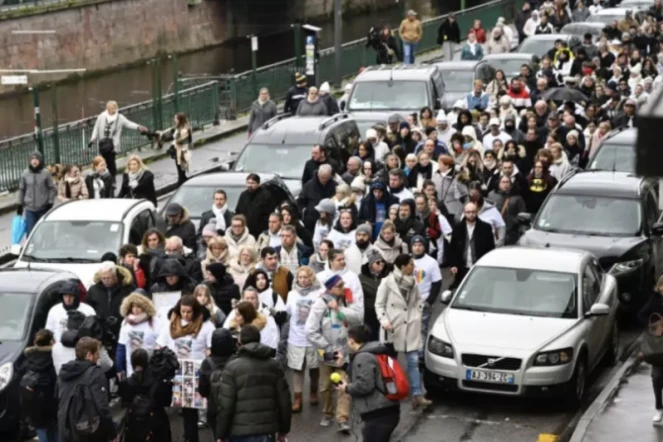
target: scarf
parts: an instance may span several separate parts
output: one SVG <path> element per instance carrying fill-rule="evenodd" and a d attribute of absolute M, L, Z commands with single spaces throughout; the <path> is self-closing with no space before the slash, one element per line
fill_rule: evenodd
<path fill-rule="evenodd" d="M 113 138 L 114 133 L 117 129 L 117 127 L 119 112 L 116 111 L 115 114 L 111 115 L 105 110 L 105 119 L 104 138 Z M 115 126 L 115 130 L 113 130 L 114 128 Z"/>
<path fill-rule="evenodd" d="M 66 176 L 65 179 L 66 182 L 70 184 L 75 184 L 79 182 L 80 180 L 80 176 L 74 177 Z"/>
<path fill-rule="evenodd" d="M 476 55 L 477 44 L 475 43 L 477 42 L 473 43 L 467 42 L 469 43 L 467 43 L 472 54 L 472 55 Z"/>
<path fill-rule="evenodd" d="M 229 255 L 229 248 L 227 248 L 217 257 L 213 255 L 212 251 L 208 248 L 206 252 L 206 259 L 208 263 L 212 263 L 219 262 L 224 264 L 225 265 L 227 263 Z"/>
<path fill-rule="evenodd" d="M 219 209 L 214 205 L 212 205 L 212 212 L 214 213 L 216 221 L 216 229 L 225 232 L 226 228 L 225 216 L 224 216 L 227 210 L 227 203 Z"/>
<path fill-rule="evenodd" d="M 99 174 L 100 173 L 94 173 L 93 177 L 94 199 L 100 199 L 103 191 L 105 190 L 105 186 L 104 179 L 111 174 L 106 169 L 103 173 Z"/>
<path fill-rule="evenodd" d="M 390 247 L 394 247 L 395 242 L 396 238 L 395 236 L 389 241 L 385 240 L 383 236 L 380 233 L 379 237 L 382 241 L 383 242 Z"/>
<path fill-rule="evenodd" d="M 303 297 L 307 296 L 312 292 L 320 288 L 319 284 L 316 284 L 315 278 L 314 281 L 309 287 L 304 288 L 300 286 L 297 282 L 293 283 L 293 291 L 295 291 L 299 293 Z"/>
<path fill-rule="evenodd" d="M 144 173 L 145 169 L 141 168 L 136 173 L 129 171 L 127 173 L 129 180 L 129 187 L 133 190 L 135 190 L 138 185 L 138 183 L 142 177 Z"/>
<path fill-rule="evenodd" d="M 197 336 L 203 324 L 203 315 L 201 314 L 192 322 L 188 322 L 185 324 L 183 324 L 184 320 L 177 314 L 173 314 L 170 323 L 170 332 L 172 340 L 191 335 L 195 337 Z"/>
<path fill-rule="evenodd" d="M 496 166 L 496 160 L 484 160 L 484 166 L 489 170 L 493 170 Z"/>
<path fill-rule="evenodd" d="M 140 315 L 129 314 L 126 318 L 127 323 L 131 325 L 137 325 L 142 323 L 149 319 L 148 318 L 147 314 L 143 312 L 144 313 L 138 314 Z"/>
<path fill-rule="evenodd" d="M 395 279 L 398 285 L 402 295 L 406 298 L 415 285 L 415 281 L 413 275 L 404 275 L 399 268 L 394 268 L 393 272 L 395 277 Z"/>

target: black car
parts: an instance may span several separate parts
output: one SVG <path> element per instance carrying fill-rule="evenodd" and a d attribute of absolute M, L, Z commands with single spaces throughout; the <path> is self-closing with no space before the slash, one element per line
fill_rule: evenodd
<path fill-rule="evenodd" d="M 660 275 L 663 256 L 663 225 L 660 221 L 660 212 L 658 204 L 659 189 L 658 180 L 636 177 L 628 173 L 600 171 L 588 171 L 567 175 L 550 194 L 531 224 L 531 228 L 521 238 L 519 244 L 525 246 L 555 247 L 587 250 L 596 256 L 604 270 L 614 275 L 618 282 L 622 310 L 632 311 L 638 308 L 651 290 L 656 279 Z M 532 220 L 528 214 L 519 214 L 520 222 L 527 223 Z"/>
<path fill-rule="evenodd" d="M 610 133 L 606 138 L 602 140 L 597 149 L 588 162 L 587 169 L 624 172 L 635 174 L 635 159 L 636 157 L 635 146 L 637 139 L 637 128 L 621 128 Z"/>
<path fill-rule="evenodd" d="M 51 307 L 60 301 L 55 293 L 60 284 L 72 281 L 78 285 L 83 299 L 86 292 L 84 286 L 74 274 L 57 270 L 15 269 L 0 270 L 0 285 L 3 289 L 0 293 L 0 360 L 0 440 L 7 440 L 4 435 L 15 433 L 21 426 L 21 414 L 19 383 L 23 374 L 24 350 L 32 345 L 36 332 L 45 326 L 48 313 Z"/>

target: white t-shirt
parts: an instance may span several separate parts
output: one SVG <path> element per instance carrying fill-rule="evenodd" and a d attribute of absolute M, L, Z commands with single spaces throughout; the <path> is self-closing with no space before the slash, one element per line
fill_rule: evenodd
<path fill-rule="evenodd" d="M 298 347 L 312 347 L 312 344 L 308 341 L 305 327 L 312 305 L 325 290 L 319 289 L 310 292 L 307 296 L 303 296 L 297 291 L 291 291 L 288 296 L 286 306 L 286 310 L 290 318 L 288 344 Z"/>
<path fill-rule="evenodd" d="M 200 330 L 196 337 L 190 335 L 174 339 L 170 335 L 170 322 L 164 324 L 157 340 L 158 347 L 167 347 L 174 351 L 179 359 L 192 359 L 201 360 L 207 358 L 205 351 L 211 347 L 212 334 L 215 328 L 211 321 L 204 321 Z M 187 324 L 183 320 L 182 325 Z"/>
<path fill-rule="evenodd" d="M 493 144 L 494 140 L 499 139 L 502 141 L 503 145 L 505 145 L 507 141 L 511 140 L 513 138 L 505 132 L 501 132 L 495 136 L 489 132 L 483 136 L 483 144 L 484 150 L 493 150 Z"/>
<path fill-rule="evenodd" d="M 160 333 L 156 319 L 152 318 L 152 325 L 148 320 L 136 325 L 129 324 L 126 320 L 122 323 L 118 339 L 118 344 L 123 344 L 126 348 L 126 366 L 127 378 L 133 373 L 133 368 L 131 364 L 131 355 L 136 349 L 143 348 L 151 355 L 156 345 L 156 340 Z"/>
<path fill-rule="evenodd" d="M 45 328 L 53 332 L 55 341 L 59 342 L 63 332 L 66 331 L 66 327 L 68 318 L 68 315 L 62 303 L 60 303 L 55 305 L 49 310 Z M 87 304 L 81 302 L 76 310 L 87 316 L 97 315 L 96 314 L 95 310 Z"/>
<path fill-rule="evenodd" d="M 284 303 L 280 295 L 276 294 L 276 304 L 274 304 L 274 293 L 272 288 L 268 288 L 259 294 L 259 299 L 262 305 L 264 305 L 269 308 L 272 308 L 277 311 L 284 311 L 286 308 Z"/>
<path fill-rule="evenodd" d="M 442 280 L 442 276 L 437 261 L 425 253 L 424 256 L 418 259 L 414 259 L 415 268 L 414 273 L 415 280 L 418 286 L 421 298 L 425 301 L 429 296 L 432 284 Z"/>
<path fill-rule="evenodd" d="M 346 250 L 350 247 L 355 244 L 356 240 L 356 229 L 346 233 L 341 232 L 333 228 L 328 235 L 326 239 L 332 241 L 335 249 Z"/>

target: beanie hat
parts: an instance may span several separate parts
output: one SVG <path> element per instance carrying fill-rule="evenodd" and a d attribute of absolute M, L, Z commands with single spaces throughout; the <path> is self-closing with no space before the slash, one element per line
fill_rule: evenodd
<path fill-rule="evenodd" d="M 369 266 L 373 264 L 377 261 L 382 260 L 384 261 L 384 258 L 381 252 L 377 248 L 373 248 L 368 251 L 366 256 Z"/>
<path fill-rule="evenodd" d="M 211 263 L 206 266 L 206 268 L 213 277 L 218 281 L 220 281 L 224 279 L 226 275 L 226 267 L 223 263 L 219 262 L 214 262 L 216 263 Z"/>
<path fill-rule="evenodd" d="M 204 226 L 204 227 L 202 231 L 202 236 L 209 235 L 216 236 L 217 234 L 216 223 L 211 223 L 211 222 Z"/>
<path fill-rule="evenodd" d="M 377 139 L 378 135 L 376 130 L 372 128 L 368 128 L 365 134 L 365 138 L 366 140 L 371 139 Z"/>
<path fill-rule="evenodd" d="M 427 241 L 423 236 L 419 235 L 414 235 L 416 236 L 413 236 L 410 242 L 410 246 L 411 250 L 413 246 L 415 243 L 421 243 L 426 249 L 427 245 Z"/>
<path fill-rule="evenodd" d="M 319 91 L 322 92 L 329 93 L 330 91 L 330 86 L 328 82 L 325 82 L 320 86 Z"/>
<path fill-rule="evenodd" d="M 358 226 L 356 230 L 356 234 L 361 233 L 363 233 L 367 234 L 370 238 L 372 235 L 372 226 L 369 224 L 365 223 Z"/>
<path fill-rule="evenodd" d="M 341 276 L 337 275 L 334 275 L 327 279 L 324 284 L 327 290 L 330 290 L 338 284 L 342 280 Z"/>
<path fill-rule="evenodd" d="M 401 121 L 399 125 L 399 130 L 405 128 L 410 129 L 410 127 L 409 123 L 405 121 Z"/>
<path fill-rule="evenodd" d="M 336 207 L 334 203 L 331 199 L 327 198 L 324 198 L 326 199 L 322 199 L 315 207 L 315 211 L 316 210 L 320 213 L 324 212 L 328 214 L 333 217 L 335 215 L 336 211 Z"/>

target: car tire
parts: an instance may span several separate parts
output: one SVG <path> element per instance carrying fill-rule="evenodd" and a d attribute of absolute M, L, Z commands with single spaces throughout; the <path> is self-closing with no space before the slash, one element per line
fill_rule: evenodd
<path fill-rule="evenodd" d="M 587 384 L 587 367 L 585 355 L 582 352 L 576 364 L 573 375 L 568 385 L 568 389 L 566 395 L 566 401 L 569 407 L 575 409 L 580 407 L 585 396 Z"/>
<path fill-rule="evenodd" d="M 607 366 L 611 366 L 615 364 L 619 358 L 620 346 L 619 347 L 620 339 L 619 328 L 616 320 L 613 325 L 613 329 L 610 335 L 606 345 L 607 345 L 606 351 L 602 363 Z"/>

